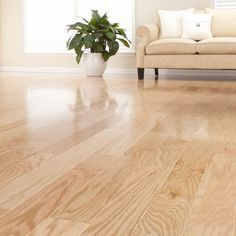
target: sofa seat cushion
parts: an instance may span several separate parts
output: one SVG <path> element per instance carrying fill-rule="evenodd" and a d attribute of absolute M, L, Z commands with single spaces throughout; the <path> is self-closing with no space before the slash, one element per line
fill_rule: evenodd
<path fill-rule="evenodd" d="M 197 43 L 197 52 L 200 54 L 236 54 L 236 37 L 217 37 L 215 38 L 203 40 Z"/>
<path fill-rule="evenodd" d="M 168 39 L 160 39 L 155 41 L 151 43 L 146 46 L 146 54 L 150 55 L 154 55 L 158 54 L 163 55 L 163 54 L 167 55 L 184 54 L 196 54 L 196 43 L 194 40 L 178 38 L 170 38 Z"/>

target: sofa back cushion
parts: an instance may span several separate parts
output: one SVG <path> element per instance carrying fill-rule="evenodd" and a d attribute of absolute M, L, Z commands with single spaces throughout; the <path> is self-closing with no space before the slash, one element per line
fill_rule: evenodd
<path fill-rule="evenodd" d="M 212 24 L 212 33 L 213 37 L 236 37 L 236 9 L 210 9 L 206 8 L 205 11 L 207 13 L 213 13 Z"/>
<path fill-rule="evenodd" d="M 159 35 L 161 39 L 168 38 L 180 38 L 182 34 L 182 17 L 192 13 L 194 12 L 194 9 L 192 8 L 184 10 L 169 11 L 165 10 L 158 10 L 159 26 L 160 31 L 160 35 Z"/>

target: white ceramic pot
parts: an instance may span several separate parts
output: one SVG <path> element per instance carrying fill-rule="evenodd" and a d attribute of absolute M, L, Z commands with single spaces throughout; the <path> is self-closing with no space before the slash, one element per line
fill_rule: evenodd
<path fill-rule="evenodd" d="M 104 73 L 106 69 L 107 65 L 103 58 L 102 53 L 84 53 L 83 56 L 83 66 L 87 75 L 87 76 L 96 77 L 101 77 Z"/>

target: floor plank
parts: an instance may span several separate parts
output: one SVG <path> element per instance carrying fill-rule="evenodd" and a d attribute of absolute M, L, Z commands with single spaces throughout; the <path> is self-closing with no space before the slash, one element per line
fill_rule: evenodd
<path fill-rule="evenodd" d="M 0 208 L 0 218 L 4 216 L 8 211 L 9 210 L 7 210 Z"/>
<path fill-rule="evenodd" d="M 201 145 L 197 146 L 196 144 L 193 148 L 190 144 L 187 149 L 176 164 L 164 185 L 156 193 L 150 205 L 141 220 L 133 231 L 131 235 L 167 235 L 176 236 L 181 235 L 183 231 L 191 210 L 193 202 L 206 167 L 209 156 L 209 150 L 207 146 Z"/>
<path fill-rule="evenodd" d="M 26 235 L 28 232 L 33 230 L 35 226 L 39 225 L 43 221 L 45 220 L 58 209 L 62 208 L 62 206 L 69 202 L 74 195 L 86 184 L 93 179 L 96 175 L 100 173 L 111 165 L 118 157 L 116 156 L 110 156 L 96 153 L 84 161 L 83 161 L 75 167 L 47 186 L 42 190 L 33 196 L 17 207 L 10 211 L 5 215 L 4 219 L 0 220 L 0 235 L 8 235 L 9 233 L 21 235 Z"/>
<path fill-rule="evenodd" d="M 0 167 L 0 187 L 2 187 L 7 184 L 7 182 L 11 181 L 16 178 L 25 174 L 39 167 L 47 161 L 51 159 L 56 156 L 54 154 L 46 153 L 39 153 L 41 154 L 37 154 L 33 155 L 26 159 L 17 161 L 10 164 L 3 168 Z"/>
<path fill-rule="evenodd" d="M 175 143 L 173 142 L 171 146 L 158 138 L 158 134 L 150 133 L 141 141 L 146 148 L 138 150 L 134 147 L 134 153 L 126 156 L 105 173 L 98 176 L 87 186 L 78 193 L 73 198 L 66 206 L 63 210 L 56 214 L 56 218 L 60 218 L 80 222 L 90 223 L 89 227 L 85 230 L 84 234 L 89 236 L 92 232 L 97 235 L 119 235 L 128 234 L 127 225 L 130 227 L 136 223 L 137 219 L 150 202 L 153 196 L 155 189 L 163 183 L 174 166 L 186 146 L 186 143 Z M 112 229 L 105 224 L 109 220 L 113 226 Z M 129 218 L 130 214 L 133 216 Z"/>
<path fill-rule="evenodd" d="M 210 235 L 219 236 L 225 236 L 234 235 L 235 225 L 235 213 L 236 191 L 236 182 L 231 180 L 235 179 L 234 178 L 236 173 L 236 161 L 235 154 L 229 154 L 221 153 L 213 156 L 210 161 L 209 165 L 206 170 L 203 180 L 199 188 L 193 207 L 190 218 L 187 224 L 186 230 L 184 235 L 199 236 L 206 236 Z"/>
<path fill-rule="evenodd" d="M 120 132 L 116 132 L 109 130 L 105 130 L 97 134 L 91 138 L 85 141 L 66 152 L 57 157 L 56 156 L 56 160 L 52 159 L 45 164 L 38 168 L 34 172 L 30 172 L 14 180 L 7 185 L 0 189 L 0 207 L 7 209 L 13 209 L 18 205 L 22 203 L 30 197 L 35 194 L 41 190 L 47 185 L 59 177 L 85 159 L 94 154 L 100 149 L 107 144 L 113 140 L 111 139 L 120 135 Z M 90 147 L 93 146 L 93 149 Z M 66 162 L 64 161 L 66 158 Z"/>
<path fill-rule="evenodd" d="M 78 223 L 71 221 L 61 220 L 50 218 L 48 218 L 45 220 L 33 230 L 33 231 L 26 235 L 29 236 L 43 236 L 41 235 L 48 236 L 74 236 L 80 236 L 84 230 L 85 230 L 88 225 L 83 223 Z"/>

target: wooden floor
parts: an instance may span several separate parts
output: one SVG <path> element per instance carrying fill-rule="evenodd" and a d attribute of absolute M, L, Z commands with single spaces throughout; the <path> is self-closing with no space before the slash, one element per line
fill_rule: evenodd
<path fill-rule="evenodd" d="M 223 78 L 219 81 L 209 80 L 197 80 L 193 78 L 162 78 L 156 83 L 152 77 L 138 83 L 134 76 L 112 76 L 105 78 L 85 78 L 74 75 L 33 75 L 19 76 L 1 75 L 0 81 L 0 236 L 76 236 L 80 235 L 111 236 L 236 236 L 236 83 Z"/>

